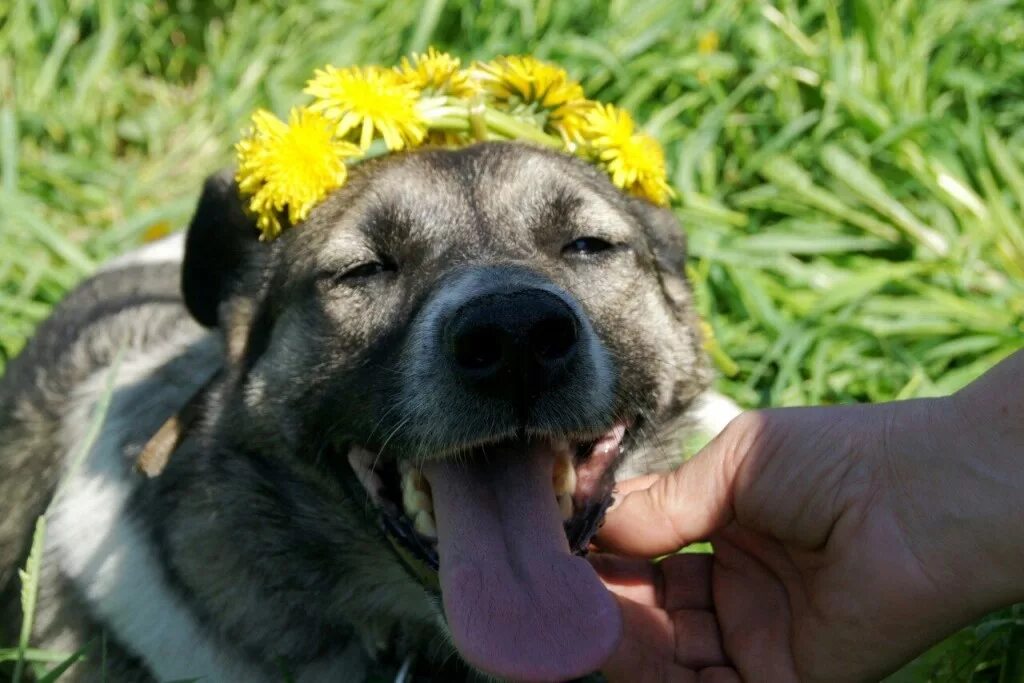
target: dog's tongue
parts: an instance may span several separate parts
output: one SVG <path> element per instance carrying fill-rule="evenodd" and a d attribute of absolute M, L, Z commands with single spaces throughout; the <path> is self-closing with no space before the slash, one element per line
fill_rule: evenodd
<path fill-rule="evenodd" d="M 440 579 L 445 613 L 456 647 L 468 662 L 489 674 L 514 680 L 557 681 L 581 676 L 598 669 L 614 650 L 621 633 L 621 617 L 616 604 L 586 560 L 570 553 L 552 484 L 554 452 L 547 444 L 532 444 L 528 449 L 493 451 L 470 462 L 433 462 L 424 469 L 432 489 L 437 524 Z"/>

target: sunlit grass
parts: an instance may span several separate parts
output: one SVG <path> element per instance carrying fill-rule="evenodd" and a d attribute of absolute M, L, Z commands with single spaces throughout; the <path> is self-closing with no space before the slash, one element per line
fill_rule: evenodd
<path fill-rule="evenodd" d="M 285 113 L 314 67 L 327 63 L 390 62 L 431 43 L 468 59 L 522 51 L 557 60 L 582 80 L 590 95 L 626 105 L 664 144 L 692 252 L 691 275 L 719 348 L 720 388 L 746 406 L 885 400 L 952 392 L 1022 344 L 1024 307 L 1024 14 L 1017 0 L 951 0 L 758 2 L 486 0 L 250 2 L 115 0 L 19 0 L 0 4 L 0 369 L 64 292 L 104 260 L 142 241 L 185 225 L 203 176 L 231 162 L 231 145 L 254 106 Z M 1022 614 L 1019 608 L 1001 613 L 951 639 L 896 678 L 902 681 L 1015 681 L 1024 667 Z"/>

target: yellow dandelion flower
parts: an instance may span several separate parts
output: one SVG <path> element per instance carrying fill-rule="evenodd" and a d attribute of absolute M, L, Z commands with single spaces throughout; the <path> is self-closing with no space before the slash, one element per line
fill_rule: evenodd
<path fill-rule="evenodd" d="M 635 133 L 635 123 L 627 111 L 610 104 L 594 103 L 592 107 L 584 113 L 580 129 L 581 137 L 597 148 L 601 149 L 622 147 Z"/>
<path fill-rule="evenodd" d="M 662 147 L 654 138 L 646 134 L 637 134 L 633 140 L 633 147 L 629 153 L 632 163 L 637 169 L 637 181 L 629 190 L 635 194 L 646 199 L 659 206 L 665 206 L 676 195 L 668 182 L 664 154 Z"/>
<path fill-rule="evenodd" d="M 426 131 L 426 125 L 417 108 L 419 93 L 415 87 L 401 80 L 396 71 L 373 66 L 362 67 L 356 66 L 340 69 L 328 65 L 322 70 L 317 70 L 304 91 L 318 99 L 309 107 L 337 124 L 336 134 L 340 137 L 351 136 L 365 151 L 372 142 L 375 131 L 380 134 L 389 150 L 397 150 L 418 145 L 422 141 Z"/>
<path fill-rule="evenodd" d="M 564 115 L 557 125 L 557 132 L 561 134 L 567 148 L 571 150 L 585 140 L 585 132 L 588 127 L 588 116 L 599 103 L 589 100 L 582 100 L 574 104 Z"/>
<path fill-rule="evenodd" d="M 242 194 L 249 196 L 248 208 L 255 214 L 263 239 L 274 239 L 283 230 L 282 219 L 285 215 L 292 226 L 306 219 L 311 209 L 332 190 L 342 185 L 348 176 L 344 158 L 360 156 L 361 151 L 356 145 L 333 138 L 335 124 L 320 114 L 305 108 L 293 108 L 287 124 L 266 110 L 259 110 L 252 115 L 252 129 L 236 146 L 238 161 L 237 181 Z"/>
<path fill-rule="evenodd" d="M 717 51 L 720 43 L 720 36 L 715 30 L 708 30 L 700 35 L 697 43 L 698 53 L 702 55 L 708 55 Z"/>
<path fill-rule="evenodd" d="M 665 205 L 674 194 L 667 182 L 664 155 L 659 143 L 649 135 L 636 132 L 633 118 L 625 111 L 609 104 L 596 104 L 586 112 L 581 134 L 590 152 L 608 173 L 616 186 L 659 205 Z"/>
<path fill-rule="evenodd" d="M 394 69 L 401 81 L 428 95 L 444 95 L 460 98 L 470 98 L 478 92 L 478 85 L 471 80 L 468 72 L 459 68 L 461 64 L 459 59 L 447 53 L 439 51 L 430 46 L 425 54 L 414 53 L 411 58 L 403 57 L 400 66 Z"/>
<path fill-rule="evenodd" d="M 518 105 L 536 105 L 548 114 L 545 130 L 566 134 L 561 123 L 583 108 L 588 106 L 581 84 L 570 79 L 565 69 L 529 56 L 507 56 L 474 65 L 473 75 L 480 82 L 485 93 L 493 100 L 514 107 Z"/>
<path fill-rule="evenodd" d="M 172 224 L 168 221 L 162 220 L 157 222 L 150 224 L 143 233 L 142 238 L 143 242 L 150 242 L 159 240 L 169 235 L 173 229 Z"/>

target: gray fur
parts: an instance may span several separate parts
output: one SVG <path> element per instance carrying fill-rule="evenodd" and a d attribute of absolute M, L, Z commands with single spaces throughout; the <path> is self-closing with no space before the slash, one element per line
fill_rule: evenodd
<path fill-rule="evenodd" d="M 137 681 L 206 675 L 211 680 L 280 680 L 282 667 L 301 681 L 354 680 L 377 660 L 416 650 L 441 661 L 451 657 L 438 598 L 411 577 L 380 531 L 367 501 L 343 485 L 344 449 L 355 443 L 381 452 L 383 458 L 429 458 L 461 452 L 483 437 L 516 431 L 574 437 L 597 434 L 618 418 L 640 418 L 630 471 L 646 471 L 676 449 L 687 409 L 708 383 L 688 286 L 681 273 L 686 247 L 672 214 L 617 192 L 604 175 L 584 163 L 523 145 L 488 143 L 457 151 L 423 151 L 365 163 L 301 225 L 272 243 L 258 243 L 238 208 L 230 178 L 211 178 L 188 237 L 183 302 L 177 264 L 165 265 L 166 249 L 102 272 L 67 297 L 0 381 L 0 604 L 5 628 L 17 623 L 16 565 L 24 561 L 34 518 L 47 507 L 119 358 L 112 405 L 96 443 L 78 469 L 69 472 L 51 509 L 44 590 L 33 647 L 74 648 L 105 628 L 110 637 L 111 680 Z M 562 397 L 541 397 L 525 426 L 484 401 L 470 400 L 435 367 L 429 331 L 446 297 L 473 290 L 472 275 L 484 267 L 520 273 L 569 298 L 586 322 L 586 360 Z M 161 475 L 147 481 L 131 465 L 148 437 L 219 369 L 198 427 L 189 432 Z M 584 261 L 566 258 L 561 247 L 581 236 L 597 236 L 619 247 Z M 335 277 L 362 262 L 385 257 L 397 263 L 397 272 L 356 280 Z M 96 680 L 95 658 L 76 668 L 78 680 Z M 206 331 L 189 318 L 185 305 L 208 326 Z"/>

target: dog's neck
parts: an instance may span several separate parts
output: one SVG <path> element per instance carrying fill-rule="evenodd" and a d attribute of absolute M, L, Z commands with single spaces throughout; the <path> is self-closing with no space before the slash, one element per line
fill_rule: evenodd
<path fill-rule="evenodd" d="M 107 629 L 141 657 L 160 680 L 202 675 L 213 680 L 279 680 L 282 665 L 303 681 L 314 672 L 344 671 L 339 680 L 366 662 L 365 646 L 391 645 L 389 627 L 398 619 L 428 624 L 435 616 L 430 599 L 387 552 L 353 505 L 310 467 L 296 467 L 283 452 L 278 459 L 229 447 L 212 427 L 220 422 L 201 415 L 159 475 L 149 480 L 133 467 L 138 454 L 167 416 L 181 409 L 220 361 L 218 343 L 209 337 L 174 340 L 159 350 L 126 356 L 118 368 L 106 417 L 95 442 L 79 465 L 71 468 L 50 514 L 46 556 L 77 588 Z M 110 371 L 103 371 L 78 388 L 71 410 L 82 413 L 81 419 L 68 420 L 62 440 L 71 455 L 88 439 L 89 418 L 108 395 Z M 356 566 L 344 558 L 360 557 Z M 393 614 L 393 605 L 408 613 Z"/>

